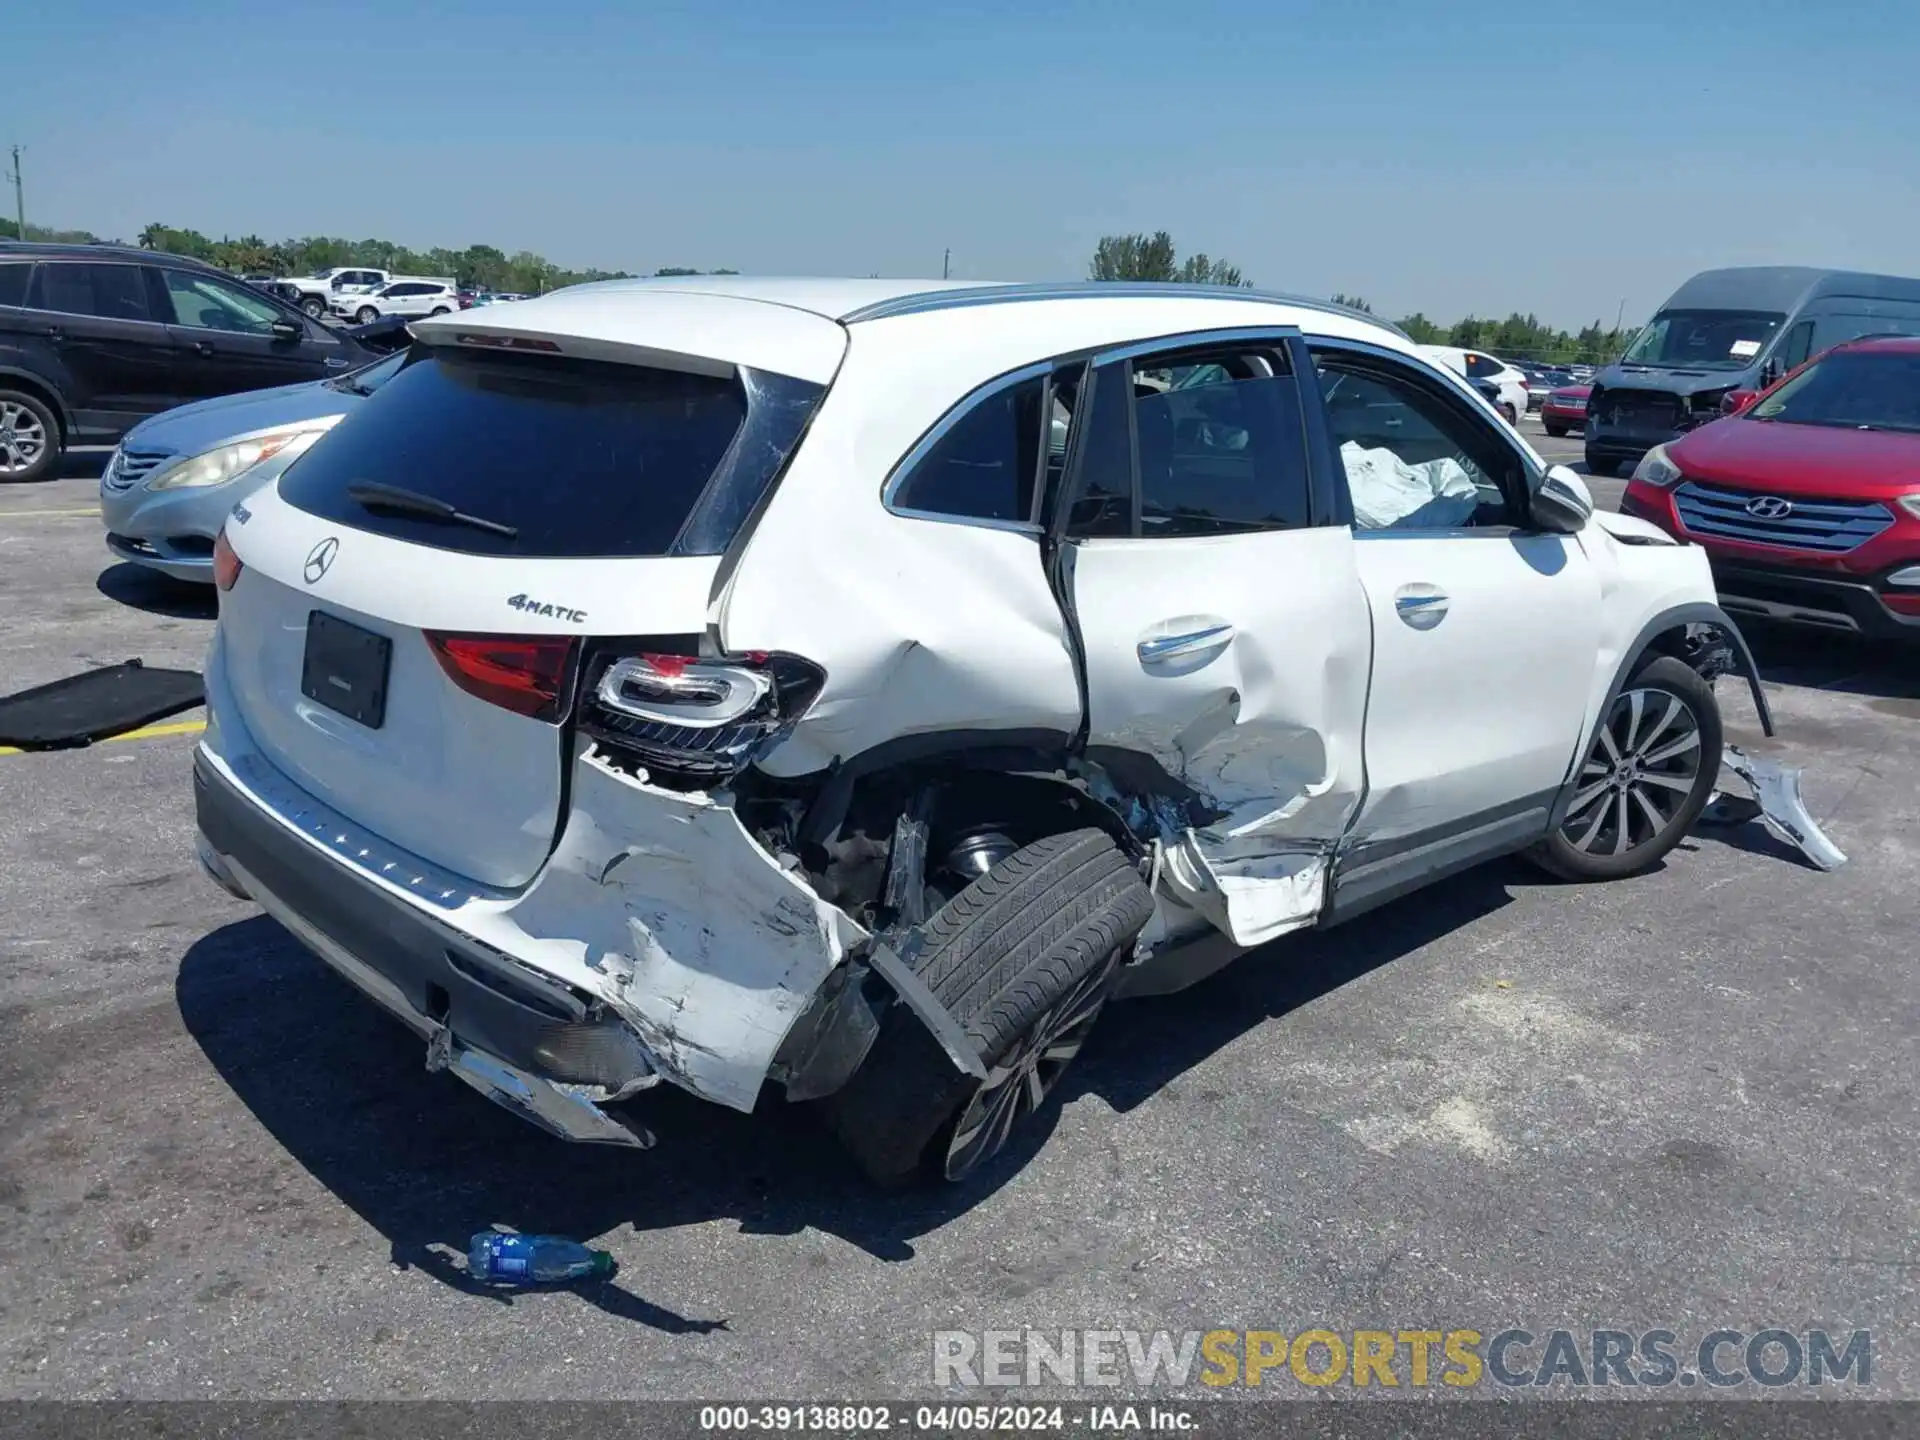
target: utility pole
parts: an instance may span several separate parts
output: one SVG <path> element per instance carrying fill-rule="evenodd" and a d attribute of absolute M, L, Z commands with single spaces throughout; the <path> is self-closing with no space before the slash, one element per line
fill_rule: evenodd
<path fill-rule="evenodd" d="M 943 253 L 943 266 L 942 277 L 944 281 L 950 277 L 950 266 L 951 250 L 949 246 Z"/>
<path fill-rule="evenodd" d="M 1619 333 L 1623 323 L 1625 298 L 1623 297 L 1618 308 L 1616 318 L 1616 324 L 1614 328 L 1615 335 Z"/>
<path fill-rule="evenodd" d="M 23 181 L 20 158 L 23 147 L 16 144 L 11 147 L 12 169 L 7 178 L 11 181 L 15 189 L 17 232 L 16 238 L 23 242 L 27 239 L 24 214 Z"/>

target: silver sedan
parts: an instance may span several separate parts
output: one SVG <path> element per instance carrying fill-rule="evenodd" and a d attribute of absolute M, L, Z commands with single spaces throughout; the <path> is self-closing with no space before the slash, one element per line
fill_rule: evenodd
<path fill-rule="evenodd" d="M 100 497 L 108 549 L 117 557 L 180 580 L 211 583 L 213 542 L 233 506 L 274 477 L 404 364 L 404 352 L 342 377 L 215 398 L 170 410 L 142 422 L 126 435 L 101 474 Z"/>

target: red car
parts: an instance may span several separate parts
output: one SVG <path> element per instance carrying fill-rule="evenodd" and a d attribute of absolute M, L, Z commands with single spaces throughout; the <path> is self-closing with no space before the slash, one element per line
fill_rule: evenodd
<path fill-rule="evenodd" d="M 1873 636 L 1920 639 L 1920 337 L 1857 340 L 1821 354 L 1758 395 L 1729 395 L 1734 413 L 1647 452 L 1626 489 L 1621 508 L 1709 551 L 1723 607 L 1729 612 Z"/>
<path fill-rule="evenodd" d="M 1581 384 L 1557 388 L 1549 393 L 1542 403 L 1539 413 L 1547 435 L 1557 438 L 1584 428 L 1592 385 Z"/>

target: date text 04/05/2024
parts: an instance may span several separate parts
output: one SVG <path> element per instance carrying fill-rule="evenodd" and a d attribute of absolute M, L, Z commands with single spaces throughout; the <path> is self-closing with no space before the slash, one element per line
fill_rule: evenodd
<path fill-rule="evenodd" d="M 1077 1406 L 1045 1405 L 943 1404 L 917 1406 L 812 1404 L 808 1405 L 721 1405 L 700 1407 L 700 1429 L 720 1433 L 823 1433 L 868 1434 L 898 1430 L 910 1433 L 952 1433 L 1059 1432 L 1117 1433 L 1131 1431 L 1188 1432 L 1196 1428 L 1192 1412 L 1177 1407 L 1122 1405 Z"/>

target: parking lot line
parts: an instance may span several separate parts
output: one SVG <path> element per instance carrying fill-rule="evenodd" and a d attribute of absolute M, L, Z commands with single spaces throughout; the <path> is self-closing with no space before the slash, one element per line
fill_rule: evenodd
<path fill-rule="evenodd" d="M 98 507 L 85 509 L 0 511 L 0 520 L 20 518 L 52 518 L 97 517 L 101 512 Z"/>
<path fill-rule="evenodd" d="M 202 719 L 169 722 L 143 727 L 117 735 L 107 737 L 98 743 L 108 743 L 202 733 L 206 727 L 206 720 Z M 30 753 L 18 747 L 0 746 L 0 757 Z"/>

